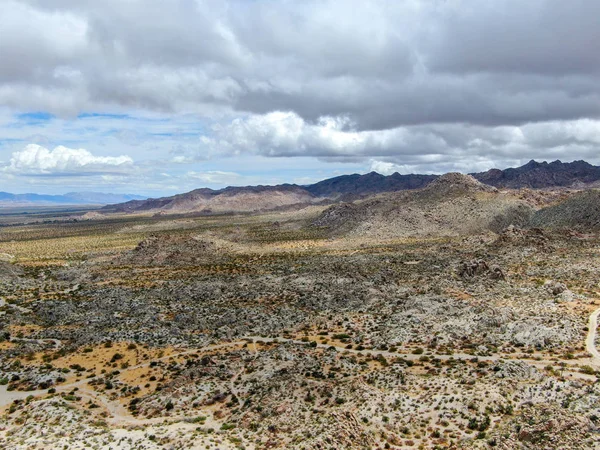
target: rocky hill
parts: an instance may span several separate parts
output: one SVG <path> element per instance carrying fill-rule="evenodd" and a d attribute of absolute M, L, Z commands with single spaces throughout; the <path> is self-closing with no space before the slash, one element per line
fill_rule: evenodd
<path fill-rule="evenodd" d="M 314 196 L 302 188 L 294 185 L 281 185 L 275 186 L 229 187 L 219 190 L 205 189 L 199 189 L 183 194 L 155 199 L 128 202 L 103 208 L 107 212 L 123 212 L 160 211 L 172 213 L 189 212 L 219 213 L 232 212 L 254 212 L 270 210 L 293 205 L 310 203 L 315 200 Z"/>
<path fill-rule="evenodd" d="M 456 172 L 452 172 L 439 177 L 434 180 L 418 193 L 415 193 L 416 196 L 426 200 L 442 198 L 446 198 L 452 196 L 458 196 L 471 193 L 484 192 L 497 192 L 496 188 L 487 185 L 480 182 L 470 175 L 466 175 Z"/>
<path fill-rule="evenodd" d="M 596 190 L 590 190 L 577 193 L 556 205 L 541 209 L 533 215 L 531 223 L 532 226 L 547 228 L 573 228 L 582 231 L 596 231 L 600 230 L 600 191 Z"/>
<path fill-rule="evenodd" d="M 456 173 L 450 173 L 440 177 L 421 190 L 384 194 L 362 201 L 351 203 L 344 203 L 330 207 L 315 221 L 314 225 L 329 228 L 333 234 L 345 234 L 378 238 L 387 238 L 417 236 L 447 236 L 468 234 L 491 230 L 497 232 L 510 225 L 526 225 L 534 209 L 529 204 L 513 195 L 500 193 L 495 188 L 482 184 L 470 176 Z"/>
<path fill-rule="evenodd" d="M 137 247 L 121 256 L 117 261 L 121 264 L 141 265 L 174 266 L 200 264 L 211 262 L 223 257 L 223 250 L 218 247 L 215 243 L 201 239 L 195 236 L 179 235 L 151 235 L 139 243 Z"/>

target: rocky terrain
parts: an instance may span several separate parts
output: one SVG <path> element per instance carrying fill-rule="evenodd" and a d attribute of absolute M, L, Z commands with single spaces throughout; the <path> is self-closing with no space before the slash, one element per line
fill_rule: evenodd
<path fill-rule="evenodd" d="M 405 449 L 587 449 L 600 448 L 600 364 L 597 331 L 600 238 L 593 217 L 598 201 L 596 192 L 501 191 L 465 175 L 448 174 L 415 191 L 382 194 L 354 202 L 248 214 L 179 216 L 150 214 L 106 215 L 89 220 L 26 224 L 12 217 L 0 224 L 0 366 L 0 448 L 133 449 Z"/>
<path fill-rule="evenodd" d="M 414 236 L 455 236 L 490 231 L 498 232 L 509 225 L 523 225 L 528 223 L 534 209 L 526 202 L 520 199 L 512 193 L 501 193 L 494 188 L 480 183 L 471 176 L 458 174 L 447 174 L 437 179 L 422 190 L 386 194 L 353 203 L 344 203 L 330 207 L 314 222 L 315 226 L 328 228 L 333 234 L 348 233 L 358 236 L 371 236 L 379 238 L 392 238 Z"/>

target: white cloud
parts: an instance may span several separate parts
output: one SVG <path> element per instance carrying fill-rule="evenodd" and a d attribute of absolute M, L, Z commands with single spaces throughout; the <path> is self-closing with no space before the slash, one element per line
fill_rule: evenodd
<path fill-rule="evenodd" d="M 267 156 L 306 156 L 333 157 L 378 155 L 401 151 L 405 153 L 421 152 L 424 147 L 437 148 L 442 144 L 437 136 L 427 131 L 416 128 L 410 129 L 404 127 L 385 130 L 365 131 L 352 130 L 349 119 L 342 117 L 322 117 L 315 123 L 309 123 L 294 112 L 275 111 L 264 115 L 252 115 L 245 118 L 236 118 L 228 124 L 213 127 L 212 135 L 203 137 L 202 142 L 206 147 L 215 152 L 237 155 L 246 152 L 253 152 Z"/>
<path fill-rule="evenodd" d="M 201 172 L 189 171 L 186 175 L 187 178 L 199 181 L 203 183 L 214 185 L 214 184 L 221 185 L 234 184 L 244 178 L 243 176 L 239 174 L 234 172 L 218 171 L 209 171 Z"/>
<path fill-rule="evenodd" d="M 22 150 L 13 153 L 9 163 L 4 170 L 10 173 L 32 175 L 73 175 L 109 173 L 130 168 L 134 161 L 128 156 L 96 156 L 84 149 L 71 149 L 60 145 L 51 150 L 36 144 L 29 144 Z"/>
<path fill-rule="evenodd" d="M 407 166 L 403 166 L 389 162 L 373 160 L 370 160 L 370 166 L 369 171 L 374 171 L 383 175 L 390 175 L 396 172 L 403 173 Z"/>
<path fill-rule="evenodd" d="M 396 171 L 403 173 L 442 173 L 449 170 L 468 172 L 486 170 L 493 167 L 505 168 L 531 159 L 550 160 L 562 158 L 566 160 L 583 159 L 598 163 L 598 147 L 600 143 L 600 120 L 582 119 L 567 121 L 551 121 L 496 127 L 462 124 L 439 124 L 406 126 L 380 130 L 356 130 L 348 118 L 323 117 L 313 124 L 293 112 L 276 111 L 262 115 L 252 115 L 232 120 L 228 123 L 215 126 L 208 135 L 201 137 L 201 150 L 210 154 L 231 155 L 253 154 L 268 157 L 315 157 L 327 162 L 369 162 L 371 169 L 387 175 Z"/>
<path fill-rule="evenodd" d="M 247 172 L 248 167 L 238 172 L 229 171 L 209 170 L 189 171 L 176 179 L 189 190 L 203 187 L 220 188 L 228 186 L 274 185 L 290 182 L 290 180 L 277 171 L 266 173 L 257 173 L 254 171 Z"/>

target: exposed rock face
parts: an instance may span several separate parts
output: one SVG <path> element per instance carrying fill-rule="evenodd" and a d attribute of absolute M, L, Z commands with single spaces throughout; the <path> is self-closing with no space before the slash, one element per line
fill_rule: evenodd
<path fill-rule="evenodd" d="M 495 243 L 497 245 L 502 245 L 506 244 L 519 245 L 533 244 L 542 246 L 547 245 L 549 239 L 544 230 L 540 228 L 532 228 L 526 229 L 511 225 L 502 230 Z"/>
<path fill-rule="evenodd" d="M 477 180 L 487 185 L 499 188 L 510 188 L 514 189 L 529 188 L 567 187 L 593 183 L 600 180 L 600 167 L 592 165 L 584 161 L 576 161 L 569 163 L 563 163 L 559 160 L 549 163 L 532 161 L 520 167 L 503 169 L 491 169 L 485 172 L 470 174 Z M 350 194 L 359 196 L 369 194 L 423 188 L 438 178 L 438 175 L 429 175 L 413 174 L 403 175 L 395 173 L 387 177 L 374 172 L 364 175 L 355 174 L 341 176 L 325 180 L 306 187 L 313 195 L 323 197 L 338 197 Z"/>
<path fill-rule="evenodd" d="M 459 276 L 466 279 L 471 279 L 475 277 L 484 275 L 496 280 L 505 280 L 505 276 L 502 270 L 497 266 L 490 266 L 483 260 L 476 260 L 468 262 L 464 262 L 460 264 L 457 271 Z"/>
<path fill-rule="evenodd" d="M 550 293 L 555 296 L 561 294 L 567 290 L 567 286 L 563 283 L 558 282 L 553 280 L 548 280 L 544 285 L 544 286 L 548 291 Z"/>
<path fill-rule="evenodd" d="M 495 439 L 498 448 L 505 449 L 536 449 L 547 448 L 560 449 L 585 449 L 590 448 L 591 434 L 595 427 L 588 418 L 574 415 L 567 410 L 555 407 L 536 405 L 525 409 L 514 421 L 509 433 L 502 435 Z"/>
<path fill-rule="evenodd" d="M 483 184 L 470 175 L 466 175 L 456 172 L 452 172 L 441 176 L 429 184 L 422 192 L 425 194 L 429 194 L 437 196 L 441 196 L 458 195 L 467 193 L 484 192 L 497 192 L 496 188 Z"/>
<path fill-rule="evenodd" d="M 194 222 L 195 229 L 180 229 L 180 220 L 159 221 L 124 216 L 124 226 L 148 238 L 122 256 L 120 265 L 106 253 L 78 260 L 68 255 L 68 264 L 40 268 L 26 265 L 19 281 L 0 287 L 0 395 L 9 388 L 23 400 L 2 417 L 0 449 L 29 445 L 109 448 L 207 447 L 200 439 L 213 439 L 208 447 L 315 450 L 364 448 L 598 448 L 600 439 L 591 426 L 600 415 L 600 384 L 582 346 L 590 311 L 595 308 L 598 268 L 590 256 L 596 254 L 600 240 L 568 237 L 567 233 L 506 227 L 496 243 L 491 231 L 454 239 L 400 239 L 394 242 L 318 241 L 323 247 L 305 247 L 305 233 L 294 235 L 286 231 L 307 222 L 304 213 L 292 223 L 273 214 L 235 218 L 246 227 L 236 231 L 237 242 L 229 241 L 229 217 L 181 221 Z M 330 210 L 329 220 L 344 220 L 347 213 L 360 214 L 360 219 L 379 226 L 404 226 L 417 233 L 425 225 L 429 231 L 452 227 L 454 233 L 520 199 L 481 186 L 468 177 L 450 176 L 424 191 L 382 196 Z M 103 226 L 110 237 L 122 231 L 112 221 L 98 221 L 93 227 L 78 222 L 56 229 L 56 236 L 90 230 L 92 240 Z M 569 305 L 559 300 L 568 293 L 561 281 L 578 293 Z M 256 244 L 257 232 L 273 233 L 267 245 Z M 511 282 L 496 282 L 504 268 Z M 444 219 L 439 229 L 427 224 Z M 292 241 L 279 241 L 283 237 L 298 236 Z M 543 280 L 558 280 L 544 287 Z"/>
<path fill-rule="evenodd" d="M 537 378 L 541 378 L 543 375 L 539 373 L 536 368 L 521 361 L 503 361 L 496 366 L 495 373 L 496 377 L 501 378 L 506 378 L 520 380 L 527 380 Z"/>

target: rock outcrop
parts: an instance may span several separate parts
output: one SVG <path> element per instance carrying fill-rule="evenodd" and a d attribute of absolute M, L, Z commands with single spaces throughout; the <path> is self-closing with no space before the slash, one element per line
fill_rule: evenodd
<path fill-rule="evenodd" d="M 440 177 L 421 190 L 384 194 L 362 201 L 334 205 L 323 212 L 313 225 L 329 228 L 333 234 L 348 234 L 378 238 L 389 238 L 427 235 L 432 236 L 456 236 L 488 231 L 499 232 L 511 225 L 523 226 L 528 223 L 533 210 L 528 204 L 512 195 L 500 193 L 497 189 L 480 183 L 471 176 L 454 173 Z"/>
<path fill-rule="evenodd" d="M 187 235 L 181 236 L 153 235 L 140 242 L 136 248 L 119 258 L 119 263 L 148 266 L 155 265 L 172 265 L 176 266 L 200 264 L 213 261 L 222 257 L 224 253 L 218 246 L 211 242 Z"/>

